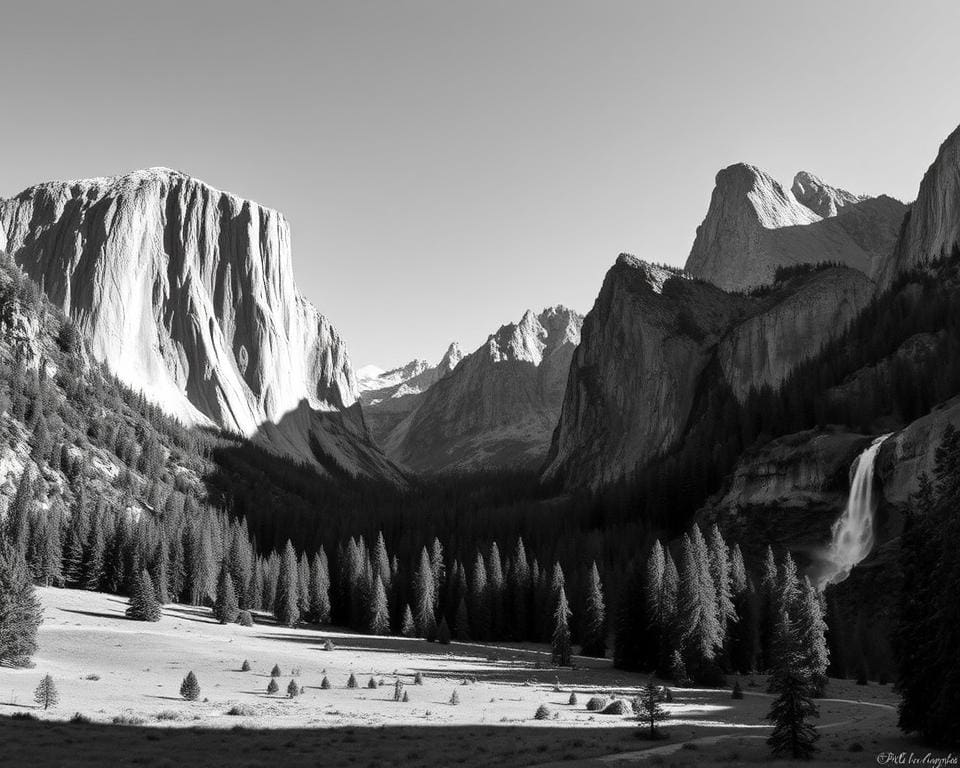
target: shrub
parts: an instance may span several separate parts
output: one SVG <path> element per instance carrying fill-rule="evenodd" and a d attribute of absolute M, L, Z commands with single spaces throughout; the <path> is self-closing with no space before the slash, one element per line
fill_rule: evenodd
<path fill-rule="evenodd" d="M 734 699 L 744 699 L 744 694 L 741 685 L 738 679 L 733 686 L 731 698 Z"/>
<path fill-rule="evenodd" d="M 271 677 L 280 677 L 282 673 L 279 665 L 275 664 L 271 671 Z"/>
<path fill-rule="evenodd" d="M 244 627 L 251 627 L 255 624 L 252 613 L 248 610 L 242 610 L 238 615 L 237 623 Z"/>
<path fill-rule="evenodd" d="M 331 651 L 335 650 L 335 646 L 333 642 L 329 639 L 327 639 L 324 644 L 324 647 L 323 645 L 325 651 Z"/>
<path fill-rule="evenodd" d="M 672 692 L 670 688 L 665 686 L 663 689 L 663 694 L 662 694 L 664 702 L 669 703 L 673 702 L 673 696 Z"/>
<path fill-rule="evenodd" d="M 245 672 L 250 671 L 251 667 L 250 664 L 248 660 L 244 660 L 241 666 L 241 671 Z"/>
<path fill-rule="evenodd" d="M 449 705 L 459 705 L 460 701 L 459 694 L 455 688 L 449 700 Z"/>
<path fill-rule="evenodd" d="M 146 724 L 144 718 L 138 716 L 128 715 L 118 715 L 113 717 L 111 721 L 113 724 L 122 725 L 138 726 Z"/>
<path fill-rule="evenodd" d="M 230 716 L 255 716 L 257 713 L 254 708 L 246 704 L 235 704 L 225 713 Z"/>
<path fill-rule="evenodd" d="M 28 712 L 19 711 L 15 712 L 11 715 L 11 719 L 16 720 L 37 720 L 36 716 Z"/>
<path fill-rule="evenodd" d="M 630 703 L 623 699 L 614 699 L 602 709 L 600 713 L 606 715 L 626 715 L 632 713 L 632 707 Z"/>
<path fill-rule="evenodd" d="M 194 701 L 198 699 L 200 695 L 200 687 L 197 679 L 193 671 L 190 671 L 184 679 L 180 688 L 180 695 L 185 699 L 189 701 Z"/>
<path fill-rule="evenodd" d="M 578 699 L 575 692 L 571 692 L 568 702 L 569 705 L 577 705 L 578 703 Z"/>
<path fill-rule="evenodd" d="M 177 721 L 181 719 L 181 713 L 171 710 L 163 710 L 155 715 L 155 718 L 160 721 Z"/>
<path fill-rule="evenodd" d="M 347 689 L 353 689 L 358 688 L 358 683 L 353 673 L 351 673 L 349 678 L 347 682 Z"/>
<path fill-rule="evenodd" d="M 274 694 L 279 690 L 279 686 L 277 682 L 276 678 L 271 677 L 270 681 L 266 689 L 268 694 Z"/>
<path fill-rule="evenodd" d="M 325 674 L 320 684 L 320 688 L 326 690 L 331 688 L 331 685 L 326 675 Z"/>
<path fill-rule="evenodd" d="M 403 696 L 404 688 L 402 681 L 398 677 L 394 687 L 394 693 L 393 700 L 397 702 L 401 701 Z"/>
<path fill-rule="evenodd" d="M 376 681 L 372 676 L 367 683 L 367 688 L 370 689 L 375 689 L 378 687 Z"/>
<path fill-rule="evenodd" d="M 598 712 L 603 710 L 607 706 L 608 700 L 606 697 L 598 696 L 594 696 L 589 699 L 586 706 L 587 710 Z"/>
<path fill-rule="evenodd" d="M 534 716 L 534 719 L 539 720 L 545 720 L 550 719 L 552 715 L 551 711 L 547 705 L 541 704 L 537 709 Z"/>
<path fill-rule="evenodd" d="M 414 684 L 417 685 L 423 685 L 423 676 L 421 672 L 417 672 L 414 676 Z"/>
<path fill-rule="evenodd" d="M 440 644 L 447 645 L 451 643 L 451 633 L 445 617 L 443 617 L 437 631 L 437 639 Z"/>
<path fill-rule="evenodd" d="M 100 676 L 96 674 L 89 674 L 83 679 L 90 681 L 98 681 L 100 680 Z"/>
<path fill-rule="evenodd" d="M 91 719 L 87 716 L 79 712 L 75 712 L 73 716 L 71 717 L 69 722 L 79 724 L 87 724 L 91 723 Z"/>
<path fill-rule="evenodd" d="M 291 670 L 290 674 L 295 677 L 297 677 L 301 676 L 302 672 L 302 668 L 299 666 L 295 666 L 291 668 Z"/>
<path fill-rule="evenodd" d="M 287 692 L 288 698 L 294 698 L 300 694 L 300 689 L 295 679 L 291 679 L 289 683 L 287 688 Z"/>

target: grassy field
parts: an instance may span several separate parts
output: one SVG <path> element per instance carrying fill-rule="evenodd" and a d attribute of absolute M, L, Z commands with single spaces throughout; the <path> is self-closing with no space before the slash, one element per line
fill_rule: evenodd
<path fill-rule="evenodd" d="M 400 638 L 377 638 L 329 630 L 280 628 L 261 615 L 255 627 L 219 626 L 205 608 L 168 605 L 160 622 L 149 624 L 124 619 L 125 601 L 113 595 L 41 588 L 45 617 L 33 670 L 0 669 L 0 765 L 99 766 L 107 765 L 210 766 L 313 765 L 350 766 L 438 766 L 625 765 L 643 762 L 661 765 L 762 763 L 767 760 L 765 715 L 770 703 L 761 677 L 741 679 L 747 697 L 732 701 L 729 690 L 675 689 L 664 741 L 646 742 L 631 716 L 604 715 L 585 709 L 592 695 L 632 697 L 647 678 L 611 669 L 609 662 L 576 658 L 576 669 L 552 670 L 545 646 L 506 647 L 455 643 L 445 646 Z M 875 765 L 878 752 L 925 752 L 904 739 L 896 729 L 895 696 L 890 686 L 856 686 L 848 681 L 832 681 L 827 698 L 820 701 L 821 763 Z M 46 672 L 54 677 L 61 697 L 58 706 L 45 712 L 33 703 L 33 689 Z M 187 702 L 179 696 L 180 681 L 192 669 L 202 687 L 199 701 Z M 266 694 L 273 665 L 280 666 L 279 694 Z M 393 701 L 395 680 L 403 680 L 410 702 Z M 284 695 L 291 678 L 306 690 L 293 700 Z M 550 719 L 533 719 L 541 703 L 550 707 Z M 346 687 L 352 673 L 361 687 Z M 417 672 L 423 675 L 423 685 L 413 684 Z M 325 675 L 332 688 L 319 688 Z M 70 722 L 77 712 L 84 722 Z M 568 704 L 572 691 L 579 703 Z M 240 671 L 245 659 L 251 671 Z"/>

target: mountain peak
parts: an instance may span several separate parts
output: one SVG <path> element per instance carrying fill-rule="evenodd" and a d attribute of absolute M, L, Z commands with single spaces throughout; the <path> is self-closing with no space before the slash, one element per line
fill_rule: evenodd
<path fill-rule="evenodd" d="M 856 195 L 843 189 L 837 188 L 824 183 L 819 177 L 806 171 L 800 171 L 795 175 L 791 189 L 792 193 L 797 200 L 815 213 L 824 218 L 835 216 L 841 208 L 870 199 L 866 196 Z"/>

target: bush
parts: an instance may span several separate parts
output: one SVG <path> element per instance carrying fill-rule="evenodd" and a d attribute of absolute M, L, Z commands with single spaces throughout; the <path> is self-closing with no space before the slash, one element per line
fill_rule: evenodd
<path fill-rule="evenodd" d="M 323 645 L 325 651 L 334 651 L 335 647 L 334 643 L 328 638 Z"/>
<path fill-rule="evenodd" d="M 358 688 L 358 683 L 353 673 L 351 673 L 349 678 L 347 682 L 347 689 L 353 689 Z"/>
<path fill-rule="evenodd" d="M 183 681 L 180 688 L 180 695 L 185 699 L 189 701 L 194 701 L 198 699 L 200 695 L 200 687 L 197 679 L 193 671 L 190 671 Z"/>
<path fill-rule="evenodd" d="M 241 666 L 241 671 L 245 672 L 250 671 L 251 667 L 250 664 L 248 660 L 244 660 Z"/>
<path fill-rule="evenodd" d="M 230 716 L 245 716 L 249 717 L 257 714 L 256 710 L 252 707 L 246 704 L 235 704 L 225 713 Z"/>
<path fill-rule="evenodd" d="M 326 675 L 325 674 L 320 684 L 320 688 L 326 690 L 331 688 L 331 685 Z"/>
<path fill-rule="evenodd" d="M 301 691 L 295 679 L 291 679 L 289 683 L 287 688 L 287 692 L 288 698 L 294 698 L 299 695 L 300 695 Z"/>
<path fill-rule="evenodd" d="M 578 703 L 578 699 L 575 692 L 571 692 L 570 696 L 568 700 L 568 705 L 577 705 Z"/>
<path fill-rule="evenodd" d="M 664 686 L 663 691 L 663 701 L 667 703 L 673 702 L 673 695 L 671 689 L 668 687 Z"/>
<path fill-rule="evenodd" d="M 299 666 L 295 666 L 291 668 L 290 674 L 295 677 L 298 677 L 302 675 L 302 668 Z"/>
<path fill-rule="evenodd" d="M 98 681 L 100 680 L 100 676 L 96 674 L 89 674 L 83 679 L 90 681 Z"/>
<path fill-rule="evenodd" d="M 130 715 L 117 715 L 112 718 L 111 723 L 119 725 L 124 725 L 137 726 L 144 725 L 146 721 L 142 717 Z"/>
<path fill-rule="evenodd" d="M 273 694 L 279 691 L 279 687 L 276 678 L 271 677 L 270 681 L 266 689 L 268 694 Z"/>
<path fill-rule="evenodd" d="M 282 673 L 279 665 L 275 664 L 271 671 L 271 677 L 280 677 Z"/>
<path fill-rule="evenodd" d="M 437 639 L 440 644 L 447 645 L 451 643 L 451 633 L 445 617 L 442 617 L 437 633 Z"/>
<path fill-rule="evenodd" d="M 238 614 L 237 623 L 245 627 L 251 627 L 255 624 L 252 613 L 248 610 L 243 610 Z"/>
<path fill-rule="evenodd" d="M 159 721 L 177 721 L 183 718 L 180 713 L 172 710 L 163 710 L 155 715 L 155 718 Z"/>
<path fill-rule="evenodd" d="M 417 685 L 423 685 L 423 676 L 421 672 L 417 672 L 414 676 L 414 684 Z"/>
<path fill-rule="evenodd" d="M 608 700 L 606 697 L 598 696 L 594 696 L 589 699 L 585 708 L 589 711 L 593 711 L 598 712 L 603 710 L 607 706 Z"/>
<path fill-rule="evenodd" d="M 37 720 L 36 716 L 28 712 L 19 711 L 15 712 L 11 715 L 11 719 L 16 720 Z"/>
<path fill-rule="evenodd" d="M 367 687 L 369 689 L 374 689 L 378 688 L 376 680 L 372 677 L 368 680 Z"/>
<path fill-rule="evenodd" d="M 614 699 L 602 709 L 600 713 L 606 715 L 626 715 L 632 713 L 632 706 L 627 700 L 621 699 Z"/>
<path fill-rule="evenodd" d="M 459 694 L 455 688 L 449 700 L 449 705 L 459 705 L 460 701 Z"/>
<path fill-rule="evenodd" d="M 539 720 L 546 720 L 552 718 L 552 713 L 548 706 L 542 703 L 537 709 L 534 716 L 534 719 Z"/>
<path fill-rule="evenodd" d="M 744 699 L 744 694 L 741 685 L 738 679 L 733 686 L 731 698 L 734 699 Z"/>
<path fill-rule="evenodd" d="M 82 724 L 87 724 L 91 723 L 91 719 L 87 716 L 79 712 L 75 712 L 73 716 L 70 719 L 69 723 Z"/>

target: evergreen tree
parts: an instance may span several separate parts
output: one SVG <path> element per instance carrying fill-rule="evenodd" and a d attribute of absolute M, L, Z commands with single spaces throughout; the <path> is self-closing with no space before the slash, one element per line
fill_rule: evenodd
<path fill-rule="evenodd" d="M 369 620 L 367 631 L 375 635 L 388 635 L 390 631 L 390 617 L 388 601 L 385 588 L 380 576 L 376 575 L 373 580 L 373 587 L 371 603 L 369 609 Z"/>
<path fill-rule="evenodd" d="M 155 589 L 151 579 L 146 569 L 141 569 L 131 596 L 129 606 L 126 611 L 127 617 L 137 620 L 155 622 L 161 618 L 161 607 L 157 599 Z"/>
<path fill-rule="evenodd" d="M 450 644 L 451 640 L 451 633 L 445 617 L 441 617 L 441 621 L 437 631 L 437 640 L 442 645 Z"/>
<path fill-rule="evenodd" d="M 531 608 L 530 603 L 532 580 L 526 550 L 521 536 L 518 538 L 509 573 L 509 583 L 507 593 L 509 597 L 509 621 L 505 628 L 507 633 L 507 637 L 518 641 L 528 639 L 530 631 L 530 620 Z"/>
<path fill-rule="evenodd" d="M 46 710 L 54 706 L 59 702 L 59 695 L 52 677 L 50 674 L 46 674 L 41 680 L 34 692 L 34 701 Z"/>
<path fill-rule="evenodd" d="M 296 625 L 300 619 L 298 596 L 298 567 L 297 560 L 291 541 L 287 540 L 281 560 L 276 582 L 276 588 L 273 609 L 274 616 L 279 624 L 291 627 Z"/>
<path fill-rule="evenodd" d="M 490 605 L 486 566 L 481 553 L 477 550 L 469 591 L 469 610 L 471 622 L 471 636 L 478 640 L 486 640 L 490 638 L 491 627 Z"/>
<path fill-rule="evenodd" d="M 434 571 L 427 551 L 425 547 L 421 550 L 420 563 L 414 578 L 414 616 L 418 633 L 423 637 L 431 639 L 435 632 L 436 627 L 434 609 L 436 589 L 434 579 Z"/>
<path fill-rule="evenodd" d="M 730 659 L 733 670 L 743 673 L 747 673 L 755 670 L 760 654 L 760 600 L 752 583 L 748 578 L 746 587 L 737 593 L 734 602 L 739 621 L 733 628 L 730 640 Z"/>
<path fill-rule="evenodd" d="M 569 626 L 569 619 L 571 615 L 564 588 L 560 587 L 554 614 L 554 628 L 551 645 L 553 663 L 559 666 L 569 666 L 571 661 L 571 642 Z"/>
<path fill-rule="evenodd" d="M 268 695 L 271 695 L 275 693 L 279 690 L 279 686 L 277 682 L 276 678 L 271 677 L 266 690 Z"/>
<path fill-rule="evenodd" d="M 660 694 L 652 680 L 648 680 L 641 693 L 634 703 L 634 707 L 639 721 L 649 728 L 648 739 L 655 739 L 657 735 L 657 723 L 667 719 L 669 715 L 660 704 Z"/>
<path fill-rule="evenodd" d="M 504 614 L 504 596 L 505 582 L 503 572 L 503 565 L 497 542 L 493 541 L 491 545 L 487 560 L 486 568 L 488 601 L 490 621 L 490 637 L 503 637 L 505 619 Z"/>
<path fill-rule="evenodd" d="M 96 508 L 90 517 L 90 527 L 82 559 L 80 585 L 84 590 L 95 591 L 100 589 L 104 576 L 104 558 L 106 547 L 104 528 L 105 511 L 102 504 L 98 504 Z"/>
<path fill-rule="evenodd" d="M 27 565 L 21 553 L 8 542 L 0 542 L 0 664 L 15 666 L 26 666 L 37 647 L 37 629 L 42 620 L 42 609 L 36 596 Z"/>
<path fill-rule="evenodd" d="M 709 572 L 716 596 L 716 605 L 715 609 L 718 623 L 718 644 L 722 646 L 727 637 L 728 625 L 737 621 L 737 616 L 733 602 L 733 589 L 731 575 L 731 563 L 726 544 L 723 539 L 718 526 L 715 522 L 709 531 L 708 552 Z"/>
<path fill-rule="evenodd" d="M 647 631 L 650 621 L 643 599 L 644 571 L 639 560 L 634 558 L 630 563 L 626 576 L 621 586 L 618 602 L 616 606 L 613 657 L 613 664 L 617 669 L 639 670 L 646 664 L 648 656 L 646 642 L 649 638 Z"/>
<path fill-rule="evenodd" d="M 382 531 L 379 531 L 372 558 L 374 576 L 379 576 L 384 586 L 385 590 L 389 591 L 391 584 L 391 572 L 390 561 Z"/>
<path fill-rule="evenodd" d="M 301 617 L 307 616 L 310 611 L 310 571 L 308 562 L 305 554 L 301 554 L 298 560 L 297 576 L 298 596 L 298 610 Z"/>
<path fill-rule="evenodd" d="M 401 636 L 409 638 L 416 636 L 417 632 L 416 624 L 409 604 L 406 604 L 404 610 L 401 625 Z"/>
<path fill-rule="evenodd" d="M 460 642 L 470 642 L 470 623 L 467 604 L 465 596 L 461 596 L 457 610 L 455 622 L 455 637 Z"/>
<path fill-rule="evenodd" d="M 827 625 L 824 617 L 825 609 L 822 597 L 805 576 L 802 583 L 798 614 L 798 627 L 799 669 L 809 682 L 812 696 L 819 697 L 823 695 L 827 682 L 827 671 L 829 659 L 826 637 Z"/>
<path fill-rule="evenodd" d="M 214 617 L 222 624 L 231 624 L 237 621 L 239 613 L 239 608 L 234 587 L 234 582 L 226 561 L 221 568 L 217 589 L 217 595 L 213 611 Z"/>
<path fill-rule="evenodd" d="M 777 565 L 772 548 L 768 545 L 761 568 L 758 588 L 760 608 L 760 646 L 762 654 L 762 669 L 771 670 L 773 666 L 772 648 L 774 632 L 777 624 L 780 605 L 778 590 L 778 583 L 779 579 Z"/>
<path fill-rule="evenodd" d="M 327 559 L 322 546 L 320 550 L 311 560 L 309 593 L 310 595 L 310 614 L 313 621 L 323 624 L 329 623 L 331 610 L 329 593 L 330 581 Z"/>
<path fill-rule="evenodd" d="M 707 664 L 713 660 L 720 645 L 716 594 L 710 574 L 707 550 L 698 526 L 694 525 L 688 534 L 683 537 L 681 547 L 680 581 L 677 608 L 686 659 L 699 676 L 704 670 Z"/>
<path fill-rule="evenodd" d="M 19 480 L 16 493 L 7 510 L 4 525 L 4 531 L 7 541 L 21 553 L 24 557 L 27 552 L 29 533 L 29 523 L 35 502 L 35 491 L 32 467 L 31 463 L 27 462 L 24 467 Z"/>
<path fill-rule="evenodd" d="M 582 655 L 603 658 L 606 653 L 606 611 L 599 572 L 595 560 L 588 572 L 586 590 L 586 599 L 584 611 L 583 636 L 581 651 Z"/>
<path fill-rule="evenodd" d="M 767 741 L 775 756 L 789 756 L 795 759 L 810 759 L 815 751 L 815 743 L 818 737 L 813 725 L 807 722 L 808 718 L 817 716 L 817 709 L 809 697 L 810 681 L 801 668 L 797 649 L 799 641 L 785 606 L 780 611 L 774 634 L 774 656 L 776 664 L 770 685 L 771 690 L 778 695 L 766 716 L 774 725 L 774 730 Z"/>
<path fill-rule="evenodd" d="M 180 694 L 186 701 L 194 701 L 198 699 L 200 695 L 200 687 L 196 676 L 193 671 L 190 671 L 182 682 L 180 689 Z"/>

